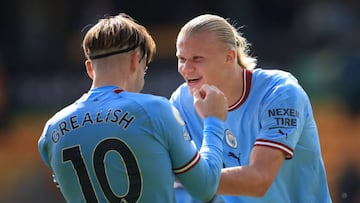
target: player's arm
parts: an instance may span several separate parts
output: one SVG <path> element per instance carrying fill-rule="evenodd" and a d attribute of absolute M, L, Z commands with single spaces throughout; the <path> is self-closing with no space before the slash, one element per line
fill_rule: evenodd
<path fill-rule="evenodd" d="M 200 155 L 197 163 L 191 166 L 192 160 L 180 168 L 183 169 L 181 170 L 173 170 L 178 179 L 192 196 L 203 201 L 208 201 L 212 199 L 216 192 L 220 177 L 223 159 L 223 140 L 225 127 L 224 126 L 224 120 L 226 119 L 227 111 L 227 102 L 225 96 L 216 87 L 206 85 L 194 94 L 194 105 L 195 105 L 199 113 L 204 119 L 203 141 L 200 151 L 195 153 Z M 188 170 L 182 170 L 187 167 Z M 194 147 L 193 150 L 197 150 Z"/>
<path fill-rule="evenodd" d="M 208 201 L 213 198 L 216 192 L 219 183 L 221 172 L 223 160 L 223 138 L 225 128 L 223 122 L 219 119 L 213 117 L 209 117 L 204 120 L 204 139 L 203 144 L 200 150 L 201 151 L 197 151 L 193 145 L 189 145 L 185 148 L 186 152 L 191 151 L 195 152 L 195 156 L 189 161 L 185 164 L 180 167 L 173 169 L 173 171 L 176 177 L 188 192 L 195 198 L 202 201 Z M 175 154 L 174 156 L 179 156 Z"/>
<path fill-rule="evenodd" d="M 248 166 L 243 166 L 224 168 L 222 170 L 220 181 L 218 189 L 217 194 L 232 195 L 239 195 L 260 197 L 264 195 L 271 185 L 275 178 L 285 158 L 283 151 L 273 148 L 265 146 L 255 146 L 252 151 L 250 157 L 250 161 Z"/>
<path fill-rule="evenodd" d="M 48 139 L 47 134 L 48 134 L 50 119 L 46 124 L 42 133 L 38 141 L 38 149 L 41 157 L 43 161 L 47 167 L 51 168 L 50 165 L 48 157 L 48 150 L 49 152 L 48 145 Z"/>
<path fill-rule="evenodd" d="M 265 195 L 266 191 L 269 189 L 285 159 L 291 159 L 293 154 L 293 149 L 299 138 L 303 122 L 301 121 L 304 103 L 302 93 L 298 86 L 293 84 L 287 83 L 287 85 L 283 85 L 279 87 L 270 95 L 264 105 L 264 110 L 261 115 L 262 128 L 258 136 L 255 145 L 252 150 L 249 159 L 249 164 L 245 166 L 233 167 L 223 169 L 217 194 L 252 196 L 260 197 Z M 299 115 L 291 118 L 296 119 L 296 125 L 292 126 L 279 126 L 279 125 L 274 118 L 268 116 L 268 110 L 278 108 L 289 109 L 293 109 L 300 114 Z M 288 135 L 288 137 L 279 132 L 279 127 L 286 127 Z"/>
<path fill-rule="evenodd" d="M 49 151 L 48 147 L 48 139 L 46 135 L 48 134 L 49 127 L 51 120 L 49 120 L 46 124 L 43 131 L 41 136 L 40 137 L 38 141 L 38 149 L 41 157 L 46 166 L 50 168 L 51 170 L 50 161 L 48 158 Z M 56 177 L 54 173 L 52 173 L 53 182 L 57 188 L 60 188 Z"/>

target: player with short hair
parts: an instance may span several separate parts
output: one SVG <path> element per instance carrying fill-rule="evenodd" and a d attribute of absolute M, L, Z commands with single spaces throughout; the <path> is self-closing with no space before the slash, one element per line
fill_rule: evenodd
<path fill-rule="evenodd" d="M 166 98 L 152 95 L 139 93 L 144 86 L 144 74 L 155 52 L 155 42 L 144 27 L 125 14 L 120 14 L 101 19 L 87 32 L 83 40 L 83 49 L 87 59 L 85 63 L 88 75 L 93 80 L 91 89 L 75 102 L 61 110 L 49 119 L 39 140 L 38 145 L 41 156 L 46 165 L 53 171 L 54 178 L 67 202 L 175 202 L 173 183 L 175 177 L 184 185 L 193 196 L 202 201 L 208 201 L 214 196 L 219 182 L 222 163 L 222 157 L 224 130 L 224 121 L 227 115 L 226 105 L 227 101 L 222 92 L 213 86 L 205 85 L 196 91 L 194 105 L 201 116 L 204 127 L 202 146 L 198 152 L 191 142 L 182 118 L 177 111 Z"/>
<path fill-rule="evenodd" d="M 216 202 L 253 203 L 257 202 L 306 203 L 312 202 L 323 203 L 331 202 L 325 169 L 320 147 L 318 133 L 309 98 L 298 82 L 290 73 L 280 70 L 268 70 L 257 65 L 257 60 L 249 55 L 249 44 L 239 31 L 225 19 L 217 15 L 205 14 L 194 18 L 185 24 L 179 32 L 176 43 L 178 63 L 178 71 L 186 81 L 171 95 L 171 101 L 181 114 L 197 147 L 201 147 L 203 126 L 201 118 L 196 112 L 193 103 L 193 92 L 204 84 L 216 85 L 224 93 L 228 100 L 228 115 L 226 121 L 226 133 L 224 141 L 224 165 L 217 194 L 224 195 L 216 198 Z M 182 189 L 177 188 L 177 199 L 184 199 L 188 198 Z"/>

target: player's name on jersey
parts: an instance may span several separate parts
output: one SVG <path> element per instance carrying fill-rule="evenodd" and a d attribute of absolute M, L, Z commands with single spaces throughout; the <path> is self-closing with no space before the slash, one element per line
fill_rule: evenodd
<path fill-rule="evenodd" d="M 109 109 L 106 111 L 90 112 L 86 112 L 80 115 L 77 114 L 71 115 L 60 121 L 56 123 L 56 126 L 52 130 L 52 138 L 53 142 L 57 143 L 60 139 L 61 136 L 63 136 L 72 131 L 89 125 L 93 125 L 107 123 L 111 123 L 115 124 L 124 129 L 127 129 L 130 125 L 135 119 L 135 116 L 130 114 L 129 112 L 124 111 L 120 109 Z"/>

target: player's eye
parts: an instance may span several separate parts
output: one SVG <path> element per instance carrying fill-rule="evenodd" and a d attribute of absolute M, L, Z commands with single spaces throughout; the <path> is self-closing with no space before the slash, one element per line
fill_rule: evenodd
<path fill-rule="evenodd" d="M 178 61 L 179 63 L 183 63 L 187 60 L 186 59 L 182 57 L 178 57 Z"/>

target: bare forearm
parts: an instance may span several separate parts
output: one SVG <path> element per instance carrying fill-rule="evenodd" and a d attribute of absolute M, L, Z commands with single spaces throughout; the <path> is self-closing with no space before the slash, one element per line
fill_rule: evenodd
<path fill-rule="evenodd" d="M 254 196 L 258 197 L 264 195 L 271 184 L 272 181 L 259 171 L 253 169 L 249 167 L 244 166 L 236 167 L 226 168 L 222 169 L 222 174 L 220 180 L 219 186 L 216 194 L 231 195 L 237 195 Z"/>
<path fill-rule="evenodd" d="M 244 196 L 252 196 L 259 197 L 264 196 L 266 192 L 269 188 L 274 180 L 284 160 L 284 155 L 282 151 L 268 147 L 255 146 L 252 151 L 250 157 L 249 165 L 243 166 L 224 168 L 222 170 L 220 181 L 217 192 L 219 194 L 227 195 Z"/>

